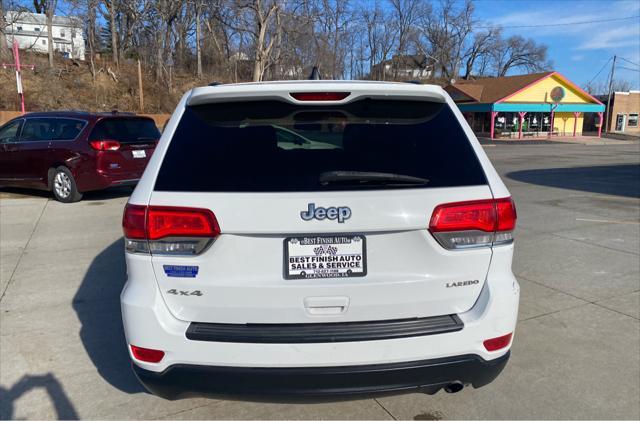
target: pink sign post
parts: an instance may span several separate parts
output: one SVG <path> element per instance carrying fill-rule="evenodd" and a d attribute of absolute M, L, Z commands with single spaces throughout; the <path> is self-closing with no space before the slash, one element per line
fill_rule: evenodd
<path fill-rule="evenodd" d="M 16 82 L 17 92 L 20 98 L 21 106 L 21 110 L 22 114 L 26 114 L 23 88 L 21 76 L 21 71 L 22 67 L 26 67 L 32 70 L 36 67 L 33 65 L 21 65 L 19 55 L 18 41 L 14 39 L 13 42 L 13 47 L 14 63 L 2 63 L 3 68 L 11 67 L 15 67 L 16 77 Z"/>

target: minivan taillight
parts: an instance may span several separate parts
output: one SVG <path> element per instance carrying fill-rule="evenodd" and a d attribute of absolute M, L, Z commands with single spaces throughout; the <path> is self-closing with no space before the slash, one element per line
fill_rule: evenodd
<path fill-rule="evenodd" d="M 95 140 L 90 142 L 91 147 L 95 150 L 102 151 L 115 151 L 119 150 L 121 146 L 120 142 L 113 140 Z"/>
<path fill-rule="evenodd" d="M 134 253 L 143 253 L 177 255 L 197 255 L 204 251 L 215 239 L 221 232 L 215 216 L 210 210 L 198 208 L 155 206 L 126 205 L 123 217 L 123 229 L 125 237 L 125 247 L 127 251 Z"/>
<path fill-rule="evenodd" d="M 429 230 L 439 243 L 447 249 L 459 249 L 479 247 L 489 247 L 493 245 L 507 244 L 512 242 L 517 217 L 515 205 L 511 197 L 506 198 L 451 203 L 438 205 L 434 210 L 429 225 Z"/>

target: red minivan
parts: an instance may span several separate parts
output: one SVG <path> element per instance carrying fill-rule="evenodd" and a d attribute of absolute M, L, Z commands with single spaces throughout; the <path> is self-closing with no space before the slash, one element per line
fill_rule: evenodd
<path fill-rule="evenodd" d="M 8 122 L 0 128 L 0 186 L 34 188 L 52 191 L 58 201 L 67 203 L 79 201 L 82 197 L 83 192 L 108 188 L 112 186 L 135 185 L 140 178 L 160 137 L 160 132 L 151 118 L 122 113 L 65 112 L 29 113 Z"/>

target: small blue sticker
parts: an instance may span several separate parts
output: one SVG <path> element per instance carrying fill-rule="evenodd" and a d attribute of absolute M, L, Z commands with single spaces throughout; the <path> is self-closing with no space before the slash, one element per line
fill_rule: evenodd
<path fill-rule="evenodd" d="M 198 274 L 199 268 L 198 266 L 192 266 L 170 265 L 163 265 L 164 270 L 165 274 L 169 277 L 195 278 Z"/>

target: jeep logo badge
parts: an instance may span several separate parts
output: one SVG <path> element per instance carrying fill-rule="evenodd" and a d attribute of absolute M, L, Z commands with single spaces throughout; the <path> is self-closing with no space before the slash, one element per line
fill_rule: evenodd
<path fill-rule="evenodd" d="M 315 203 L 308 203 L 308 210 L 300 212 L 300 215 L 303 220 L 308 221 L 313 219 L 322 220 L 326 219 L 333 220 L 338 220 L 338 223 L 342 223 L 351 217 L 351 209 L 348 207 L 331 207 L 327 208 L 319 207 L 317 209 Z"/>

